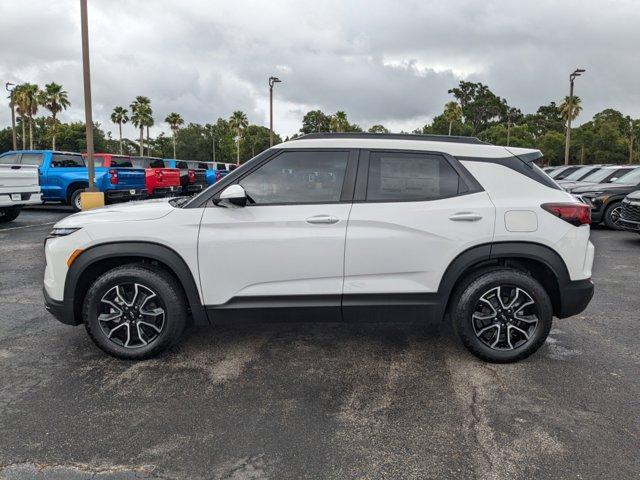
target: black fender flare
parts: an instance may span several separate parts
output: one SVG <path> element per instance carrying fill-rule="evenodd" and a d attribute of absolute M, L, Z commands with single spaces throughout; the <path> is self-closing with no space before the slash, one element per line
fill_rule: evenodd
<path fill-rule="evenodd" d="M 74 305 L 73 316 L 76 325 L 81 323 L 81 306 L 75 297 L 79 281 L 84 273 L 91 265 L 104 260 L 126 257 L 134 257 L 157 261 L 167 266 L 176 277 L 183 287 L 195 324 L 209 324 L 208 318 L 200 297 L 198 287 L 191 271 L 181 256 L 171 248 L 163 245 L 151 242 L 114 242 L 97 245 L 89 248 L 80 254 L 67 272 L 64 290 L 65 304 Z"/>
<path fill-rule="evenodd" d="M 466 250 L 458 255 L 451 263 L 444 273 L 438 288 L 438 293 L 443 315 L 454 288 L 459 280 L 469 271 L 484 264 L 490 265 L 494 261 L 507 258 L 512 259 L 526 259 L 536 261 L 546 266 L 554 275 L 557 281 L 560 295 L 562 297 L 563 287 L 567 286 L 571 281 L 566 264 L 559 254 L 549 247 L 533 242 L 513 241 L 515 242 L 500 242 L 477 245 Z"/>

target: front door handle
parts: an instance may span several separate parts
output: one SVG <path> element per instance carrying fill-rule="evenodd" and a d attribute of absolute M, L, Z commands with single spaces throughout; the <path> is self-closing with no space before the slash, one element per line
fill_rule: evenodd
<path fill-rule="evenodd" d="M 472 212 L 459 212 L 450 216 L 449 219 L 453 221 L 464 221 L 473 222 L 481 220 L 482 216 L 480 214 Z"/>
<path fill-rule="evenodd" d="M 334 224 L 338 222 L 339 218 L 329 215 L 316 215 L 318 216 L 313 216 L 306 219 L 306 222 L 312 224 Z"/>

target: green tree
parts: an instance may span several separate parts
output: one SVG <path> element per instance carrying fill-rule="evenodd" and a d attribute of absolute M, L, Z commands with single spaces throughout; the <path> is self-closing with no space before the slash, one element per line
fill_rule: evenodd
<path fill-rule="evenodd" d="M 172 131 L 173 143 L 173 158 L 176 158 L 176 144 L 175 140 L 176 136 L 176 133 L 179 129 L 184 123 L 184 121 L 180 115 L 176 112 L 172 112 L 165 117 L 165 122 L 168 123 Z"/>
<path fill-rule="evenodd" d="M 515 125 L 509 128 L 502 124 L 495 124 L 479 134 L 480 139 L 496 145 L 506 145 L 510 141 L 511 145 L 517 147 L 530 147 L 536 144 L 532 133 L 527 128 L 525 125 Z"/>
<path fill-rule="evenodd" d="M 448 93 L 453 94 L 460 105 L 465 122 L 471 125 L 473 134 L 477 134 L 488 127 L 491 122 L 502 117 L 506 114 L 506 104 L 500 97 L 495 95 L 488 87 L 481 83 L 477 83 L 460 81 L 459 86 L 455 88 L 448 90 Z"/>
<path fill-rule="evenodd" d="M 23 150 L 25 147 L 25 136 L 24 127 L 25 118 L 27 119 L 29 128 L 29 135 L 30 149 L 33 149 L 33 118 L 37 113 L 39 102 L 39 89 L 36 84 L 24 83 L 16 87 L 16 98 L 17 110 L 22 120 L 23 138 Z"/>
<path fill-rule="evenodd" d="M 572 121 L 576 119 L 582 111 L 582 104 L 580 97 L 576 96 L 572 97 L 571 105 L 571 109 L 569 108 L 570 100 L 569 96 L 567 96 L 560 105 L 559 108 L 562 117 L 566 124 L 570 116 Z"/>
<path fill-rule="evenodd" d="M 540 149 L 544 157 L 549 165 L 560 165 L 564 163 L 564 150 L 565 138 L 563 134 L 557 131 L 549 130 L 538 138 L 536 145 L 538 149 Z"/>
<path fill-rule="evenodd" d="M 549 104 L 550 105 L 540 106 L 535 114 L 526 114 L 522 120 L 522 123 L 526 124 L 534 136 L 538 138 L 550 131 L 563 133 L 565 123 L 562 117 L 560 110 L 554 101 Z"/>
<path fill-rule="evenodd" d="M 369 133 L 384 134 L 390 133 L 388 129 L 382 125 L 378 124 L 371 126 L 368 130 Z"/>
<path fill-rule="evenodd" d="M 68 92 L 64 90 L 62 86 L 53 82 L 45 85 L 45 89 L 39 92 L 39 104 L 51 112 L 51 127 L 52 149 L 56 150 L 56 138 L 57 118 L 57 114 L 66 109 L 71 105 L 68 96 Z"/>
<path fill-rule="evenodd" d="M 302 127 L 299 131 L 304 134 L 322 132 L 329 132 L 331 127 L 330 126 L 330 116 L 326 115 L 320 110 L 314 110 L 306 113 L 303 118 Z"/>
<path fill-rule="evenodd" d="M 229 124 L 235 135 L 236 141 L 236 164 L 239 165 L 240 163 L 240 142 L 242 138 L 243 133 L 245 129 L 248 125 L 247 117 L 245 113 L 241 111 L 234 111 L 232 115 L 229 120 Z"/>
<path fill-rule="evenodd" d="M 119 131 L 119 153 L 123 155 L 122 125 L 129 121 L 128 113 L 127 109 L 121 106 L 116 106 L 113 111 L 110 117 L 112 122 L 118 125 Z"/>
<path fill-rule="evenodd" d="M 445 105 L 443 116 L 448 122 L 448 135 L 451 136 L 452 128 L 454 122 L 460 121 L 462 114 L 462 110 L 460 106 L 457 102 L 451 101 Z"/>
<path fill-rule="evenodd" d="M 145 96 L 137 96 L 130 106 L 132 112 L 131 119 L 132 123 L 139 129 L 140 135 L 139 145 L 140 151 L 140 156 L 144 156 L 144 127 L 147 126 L 147 140 L 149 136 L 149 124 L 153 125 L 152 111 L 149 98 Z"/>
<path fill-rule="evenodd" d="M 343 111 L 339 111 L 330 117 L 330 127 L 331 131 L 340 133 L 345 132 L 349 129 L 349 123 L 347 118 L 347 114 Z"/>

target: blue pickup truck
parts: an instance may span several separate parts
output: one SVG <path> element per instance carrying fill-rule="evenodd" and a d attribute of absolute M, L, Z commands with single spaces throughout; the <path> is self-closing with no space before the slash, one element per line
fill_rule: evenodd
<path fill-rule="evenodd" d="M 26 150 L 22 151 L 10 151 L 0 155 L 4 160 L 8 156 L 12 156 L 12 163 L 35 165 L 39 166 L 39 181 L 42 194 L 42 200 L 46 202 L 60 202 L 70 205 L 76 210 L 80 210 L 80 194 L 88 185 L 88 169 L 82 154 L 47 150 Z M 147 191 L 145 187 L 145 170 L 141 168 L 111 167 L 95 167 L 95 184 L 98 189 L 105 193 L 105 203 L 111 203 L 136 199 L 142 199 L 147 197 Z"/>

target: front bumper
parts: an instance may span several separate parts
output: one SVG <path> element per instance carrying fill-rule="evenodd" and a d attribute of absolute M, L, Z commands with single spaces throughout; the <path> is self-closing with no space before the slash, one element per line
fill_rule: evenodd
<path fill-rule="evenodd" d="M 617 226 L 623 229 L 624 230 L 640 233 L 640 222 L 638 222 L 627 220 L 622 217 L 618 220 Z"/>
<path fill-rule="evenodd" d="M 146 199 L 148 197 L 148 193 L 146 189 L 124 189 L 120 190 L 105 190 L 105 199 L 108 203 L 125 201 Z"/>
<path fill-rule="evenodd" d="M 47 291 L 43 288 L 44 301 L 46 310 L 54 316 L 59 322 L 69 325 L 78 325 L 74 317 L 73 308 L 73 302 L 58 301 L 53 299 L 48 295 Z"/>
<path fill-rule="evenodd" d="M 590 278 L 583 280 L 571 281 L 560 288 L 560 307 L 557 313 L 557 318 L 564 318 L 579 314 L 586 309 L 594 294 L 594 286 Z"/>

